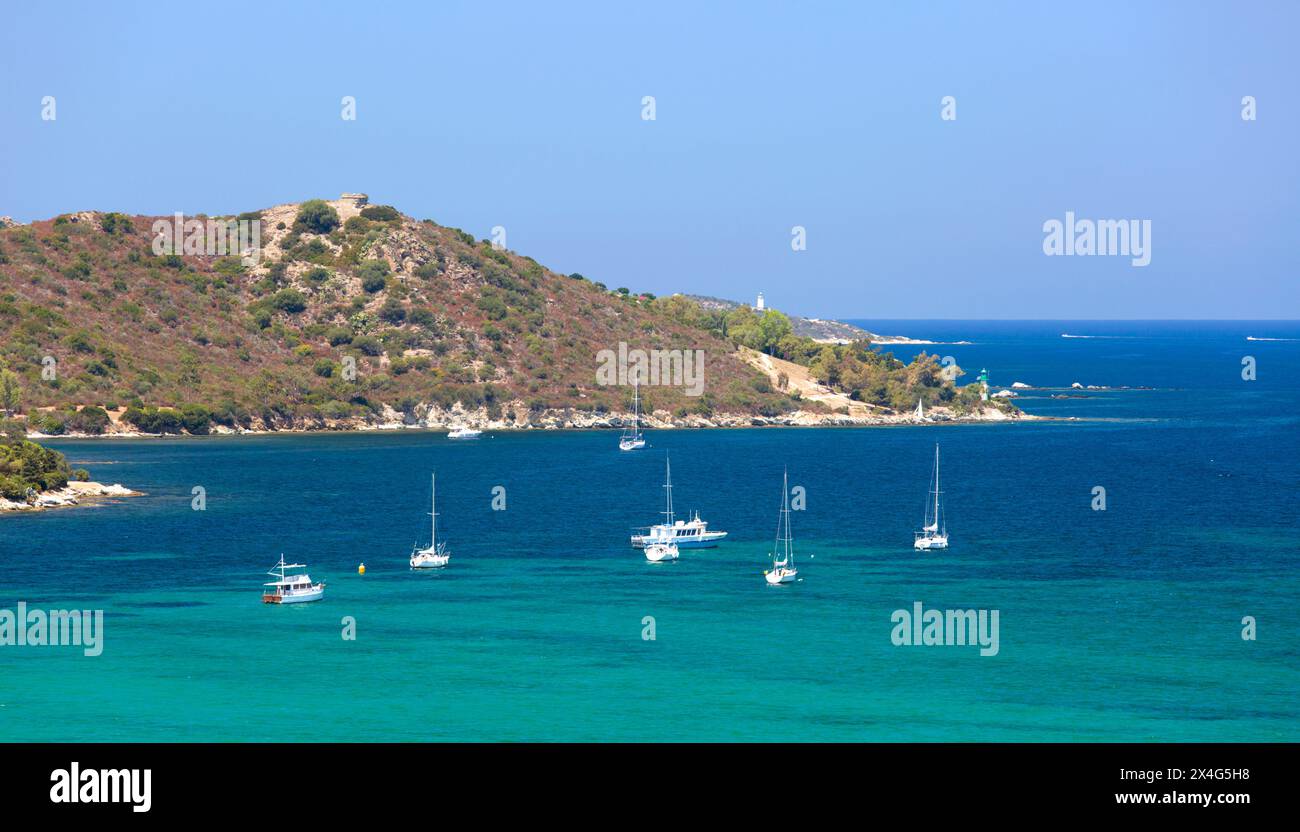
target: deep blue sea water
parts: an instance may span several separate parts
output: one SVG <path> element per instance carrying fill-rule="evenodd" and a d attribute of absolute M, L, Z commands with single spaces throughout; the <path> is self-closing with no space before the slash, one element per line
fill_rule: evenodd
<path fill-rule="evenodd" d="M 1018 400 L 1027 411 L 1063 420 L 1028 424 L 872 428 L 651 431 L 648 451 L 621 455 L 610 432 L 499 433 L 466 443 L 423 432 L 51 442 L 100 481 L 124 483 L 148 495 L 90 507 L 0 518 L 0 607 L 103 608 L 106 617 L 103 655 L 88 658 L 75 648 L 0 647 L 0 740 L 1300 740 L 1300 323 L 862 321 L 870 330 L 965 344 L 893 348 L 904 359 L 920 349 L 952 357 L 971 374 L 986 366 L 995 384 L 1149 386 L 1061 400 L 1033 391 Z M 684 552 L 679 563 L 652 566 L 626 544 L 631 529 L 658 518 L 664 455 L 671 453 L 678 510 L 694 509 L 732 536 L 718 549 Z M 998 609 L 1000 653 L 983 658 L 975 647 L 895 647 L 890 613 L 919 601 L 929 608 Z M 774 590 L 761 580 L 778 510 L 782 466 L 807 493 L 807 509 L 793 515 L 802 582 Z M 260 604 L 260 584 L 281 551 L 330 585 L 323 603 L 281 608 Z M 951 549 L 919 555 L 909 545 L 921 516 L 935 441 L 942 449 Z M 412 543 L 427 536 L 428 473 L 438 470 L 440 525 L 455 555 L 446 572 L 413 575 L 405 563 Z M 1245 355 L 1256 357 L 1258 380 L 1240 378 Z M 191 510 L 192 487 L 206 488 L 206 511 Z M 1106 488 L 1107 510 L 1091 510 L 1094 485 Z M 1242 640 L 1242 617 L 1257 619 L 1257 639 Z M 493 487 L 505 487 L 506 511 L 492 511 Z M 356 640 L 341 639 L 344 616 L 356 619 Z M 645 616 L 655 618 L 655 640 L 643 639 Z"/>

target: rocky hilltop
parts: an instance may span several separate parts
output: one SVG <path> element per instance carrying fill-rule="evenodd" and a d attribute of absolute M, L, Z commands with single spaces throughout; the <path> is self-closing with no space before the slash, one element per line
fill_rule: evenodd
<path fill-rule="evenodd" d="M 468 425 L 493 428 L 618 427 L 630 417 L 631 389 L 599 378 L 602 352 L 681 351 L 702 358 L 703 385 L 655 384 L 642 388 L 643 408 L 652 426 L 845 423 L 865 418 L 861 411 L 803 395 L 741 352 L 745 346 L 810 365 L 832 386 L 865 362 L 897 380 L 877 376 L 841 392 L 897 410 L 917 396 L 954 398 L 934 377 L 853 352 L 817 354 L 785 315 L 737 310 L 715 315 L 703 303 L 614 290 L 579 274 L 557 274 L 532 259 L 429 219 L 417 220 L 359 194 L 287 204 L 233 216 L 151 217 L 88 210 L 0 230 L 0 411 L 18 416 L 32 435 L 226 432 Z M 237 237 L 238 229 L 259 231 L 251 241 Z M 980 418 L 980 408 L 965 408 L 964 418 Z"/>

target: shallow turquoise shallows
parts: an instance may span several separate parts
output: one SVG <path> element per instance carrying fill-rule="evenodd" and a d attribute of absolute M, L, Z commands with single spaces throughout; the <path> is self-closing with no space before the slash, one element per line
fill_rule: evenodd
<path fill-rule="evenodd" d="M 986 366 L 995 384 L 1151 386 L 1060 400 L 1032 390 L 1019 399 L 1027 412 L 1080 419 L 1031 424 L 847 429 L 650 430 L 645 452 L 619 453 L 616 432 L 498 433 L 459 443 L 428 432 L 52 442 L 99 481 L 124 483 L 148 495 L 90 507 L 0 518 L 0 607 L 104 609 L 104 653 L 85 657 L 78 648 L 0 646 L 0 740 L 1249 740 L 1300 740 L 1300 340 L 1248 341 L 1246 336 L 1300 339 L 1298 323 L 1017 323 L 869 321 L 870 328 L 960 344 L 895 349 L 950 355 L 973 376 Z M 694 510 L 731 536 L 717 549 L 683 551 L 679 562 L 653 566 L 627 544 L 632 529 L 658 520 L 665 453 L 671 454 L 677 511 Z M 891 613 L 920 601 L 928 608 L 998 610 L 999 654 L 981 657 L 976 646 L 894 646 Z M 783 465 L 806 492 L 806 509 L 792 513 L 800 583 L 768 588 L 762 574 L 775 530 Z M 324 601 L 285 608 L 260 603 L 261 583 L 281 552 L 328 585 Z M 941 443 L 950 549 L 921 555 L 910 547 L 922 515 L 935 442 Z M 406 564 L 413 543 L 427 544 L 430 471 L 437 470 L 439 527 L 454 555 L 445 572 L 411 573 Z M 1242 357 L 1255 357 L 1258 380 L 1242 381 Z M 191 510 L 193 487 L 206 489 L 206 511 Z M 1107 510 L 1092 510 L 1094 486 L 1106 488 Z M 1244 617 L 1255 617 L 1257 639 L 1242 639 Z M 505 511 L 492 510 L 495 487 L 505 488 Z M 355 641 L 342 638 L 345 616 L 355 619 Z"/>

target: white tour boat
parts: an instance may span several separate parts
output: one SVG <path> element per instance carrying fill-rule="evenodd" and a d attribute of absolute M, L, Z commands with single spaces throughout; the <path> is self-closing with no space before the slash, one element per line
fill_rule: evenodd
<path fill-rule="evenodd" d="M 415 569 L 425 569 L 446 567 L 449 562 L 450 555 L 445 542 L 439 543 L 436 537 L 436 474 L 431 474 L 431 542 L 429 546 L 422 549 L 415 545 L 410 559 L 410 568 Z"/>
<path fill-rule="evenodd" d="M 644 436 L 639 429 L 639 392 L 637 383 L 634 378 L 634 418 L 630 430 L 625 429 L 618 445 L 621 451 L 630 451 L 644 448 L 646 444 Z"/>
<path fill-rule="evenodd" d="M 716 546 L 718 541 L 726 537 L 727 531 L 709 531 L 707 521 L 701 520 L 697 511 L 686 521 L 675 519 L 673 507 L 670 463 L 666 456 L 666 481 L 664 486 L 666 497 L 665 522 L 649 527 L 645 534 L 635 534 L 631 536 L 631 545 L 638 548 L 645 548 L 658 544 L 671 544 L 679 548 L 703 548 Z"/>
<path fill-rule="evenodd" d="M 279 580 L 265 583 L 262 597 L 263 603 L 280 604 L 302 603 L 322 600 L 324 592 L 325 582 L 313 583 L 308 574 L 286 575 L 284 570 L 296 568 L 306 568 L 304 564 L 286 564 L 282 553 L 277 565 L 267 574 Z"/>
<path fill-rule="evenodd" d="M 765 582 L 772 586 L 790 583 L 796 580 L 798 573 L 794 565 L 794 556 L 790 520 L 788 474 L 783 473 L 783 495 L 777 530 L 777 535 L 773 550 L 770 554 L 772 568 L 764 572 Z"/>
<path fill-rule="evenodd" d="M 948 536 L 946 530 L 946 520 L 943 515 L 941 504 L 939 448 L 936 442 L 934 467 L 931 480 L 932 486 L 929 496 L 933 497 L 932 501 L 927 497 L 923 529 L 914 533 L 914 548 L 918 550 L 944 549 L 948 548 Z"/>
<path fill-rule="evenodd" d="M 448 439 L 467 439 L 476 438 L 480 436 L 483 431 L 464 426 L 452 428 L 448 434 Z"/>

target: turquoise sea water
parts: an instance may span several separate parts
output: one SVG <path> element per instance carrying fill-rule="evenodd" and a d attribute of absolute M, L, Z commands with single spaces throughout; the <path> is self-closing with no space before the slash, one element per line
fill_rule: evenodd
<path fill-rule="evenodd" d="M 0 647 L 0 740 L 1300 740 L 1300 323 L 865 322 L 870 329 L 972 344 L 895 348 L 901 357 L 926 348 L 975 371 L 986 365 L 996 384 L 1153 386 L 1065 400 L 1034 392 L 1020 400 L 1026 411 L 1081 420 L 1012 425 L 650 432 L 648 451 L 620 455 L 613 432 L 505 433 L 459 443 L 425 432 L 52 442 L 100 480 L 142 489 L 148 496 L 85 508 L 0 518 L 0 607 L 103 608 L 106 645 L 98 658 L 71 648 Z M 671 453 L 678 511 L 694 509 L 732 536 L 718 549 L 684 552 L 679 563 L 652 566 L 625 543 L 630 530 L 659 516 L 664 453 Z M 999 609 L 999 655 L 982 658 L 974 647 L 894 647 L 890 614 L 919 600 L 929 608 Z M 808 502 L 793 518 L 802 583 L 770 589 L 761 580 L 786 466 Z M 324 602 L 283 608 L 260 604 L 260 582 L 281 551 L 329 584 Z M 951 549 L 934 555 L 913 553 L 935 441 L 942 445 Z M 412 542 L 427 536 L 428 473 L 438 470 L 440 527 L 455 554 L 446 572 L 414 575 L 405 566 Z M 1241 381 L 1241 358 L 1256 356 L 1258 381 Z M 193 486 L 207 489 L 207 511 L 190 510 Z M 1095 485 L 1107 488 L 1107 511 L 1090 510 Z M 1243 616 L 1257 618 L 1258 640 L 1241 639 Z M 356 641 L 341 639 L 343 616 L 356 618 Z M 491 510 L 496 485 L 506 488 L 506 511 Z M 643 640 L 643 617 L 654 617 L 656 640 Z M 1299 340 L 1247 342 L 1246 335 Z"/>

